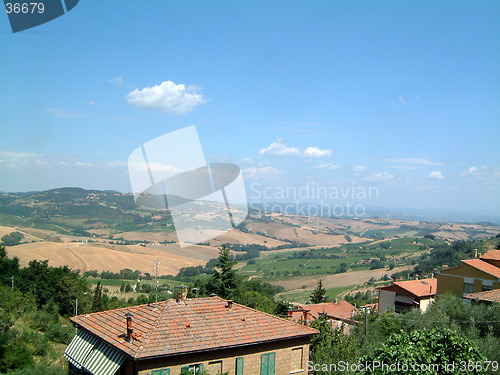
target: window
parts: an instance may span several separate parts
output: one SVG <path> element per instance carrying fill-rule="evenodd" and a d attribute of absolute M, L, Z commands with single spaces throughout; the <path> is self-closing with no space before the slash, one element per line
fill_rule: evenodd
<path fill-rule="evenodd" d="M 471 283 L 464 283 L 464 293 L 472 293 L 473 291 L 473 284 Z"/>
<path fill-rule="evenodd" d="M 194 365 L 183 366 L 181 369 L 181 374 L 193 374 L 195 375 L 200 374 L 202 373 L 204 368 L 203 365 L 204 364 L 192 364 Z"/>
<path fill-rule="evenodd" d="M 240 357 L 236 359 L 236 371 L 235 375 L 243 375 L 244 359 L 243 357 Z"/>
<path fill-rule="evenodd" d="M 170 369 L 156 369 L 158 370 L 153 370 L 151 373 L 151 375 L 170 375 Z"/>
<path fill-rule="evenodd" d="M 302 365 L 303 353 L 303 347 L 298 347 L 300 348 L 296 348 L 292 349 L 291 364 L 290 370 L 291 372 L 298 371 L 303 369 Z"/>
<path fill-rule="evenodd" d="M 488 291 L 492 290 L 492 286 L 488 285 L 484 285 L 483 283 L 482 290 L 483 291 Z"/>
<path fill-rule="evenodd" d="M 261 370 L 260 375 L 274 375 L 275 373 L 275 354 L 273 351 L 272 353 L 268 353 L 264 354 L 261 355 Z"/>

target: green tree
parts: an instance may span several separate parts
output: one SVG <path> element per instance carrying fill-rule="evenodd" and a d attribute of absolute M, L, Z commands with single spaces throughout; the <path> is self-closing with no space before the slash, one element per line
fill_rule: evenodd
<path fill-rule="evenodd" d="M 399 364 L 395 370 L 383 367 L 364 369 L 357 373 L 366 374 L 422 374 L 426 373 L 439 374 L 471 374 L 486 373 L 484 366 L 471 368 L 467 367 L 468 363 L 483 365 L 486 359 L 472 341 L 459 336 L 456 332 L 449 329 L 415 330 L 409 332 L 402 332 L 391 335 L 387 342 L 382 345 L 371 355 L 363 356 L 359 362 L 363 364 L 383 363 L 388 365 Z M 422 370 L 426 365 L 428 370 L 430 365 L 435 366 L 431 372 Z M 466 364 L 465 368 L 460 367 L 462 363 Z M 456 364 L 453 369 L 450 364 Z M 420 367 L 411 367 L 417 365 Z"/>
<path fill-rule="evenodd" d="M 322 280 L 320 279 L 317 286 L 313 291 L 309 298 L 310 300 L 313 304 L 325 302 L 327 299 L 326 294 L 326 290 L 323 285 Z"/>
<path fill-rule="evenodd" d="M 94 293 L 93 303 L 92 308 L 92 312 L 96 312 L 103 311 L 102 291 L 103 287 L 100 281 L 99 281 L 96 286 Z"/>
<path fill-rule="evenodd" d="M 319 334 L 312 336 L 310 348 L 310 360 L 315 364 L 324 364 L 337 363 L 340 361 L 353 362 L 357 357 L 357 349 L 355 341 L 349 336 L 345 334 L 341 328 L 333 328 L 332 321 L 324 314 L 311 323 L 311 327 L 319 330 Z M 320 374 L 340 374 L 341 372 L 332 368 L 332 371 L 321 371 Z"/>
<path fill-rule="evenodd" d="M 238 286 L 239 278 L 236 271 L 233 268 L 236 262 L 231 259 L 230 249 L 226 245 L 222 245 L 219 251 L 219 256 L 217 265 L 215 268 L 215 272 L 211 278 L 211 282 L 207 286 L 208 293 L 213 293 L 222 298 L 233 298 L 236 294 Z"/>
<path fill-rule="evenodd" d="M 5 235 L 1 238 L 2 244 L 6 246 L 14 246 L 20 244 L 21 240 L 25 237 L 22 233 L 16 232 L 12 232 L 12 233 Z"/>

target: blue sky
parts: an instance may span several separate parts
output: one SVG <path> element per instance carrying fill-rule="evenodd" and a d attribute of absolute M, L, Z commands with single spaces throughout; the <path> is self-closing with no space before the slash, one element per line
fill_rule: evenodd
<path fill-rule="evenodd" d="M 131 152 L 140 145 L 163 134 L 195 124 L 208 162 L 227 161 L 241 166 L 248 193 L 265 189 L 278 200 L 279 189 L 308 186 L 357 189 L 377 187 L 378 196 L 360 203 L 384 207 L 433 208 L 495 214 L 500 206 L 500 125 L 500 3 L 495 1 L 412 1 L 408 2 L 386 1 L 240 1 L 83 1 L 62 17 L 33 29 L 12 35 L 6 14 L 0 18 L 0 44 L 2 51 L 0 82 L 2 136 L 0 140 L 0 191 L 30 191 L 66 186 L 131 191 L 126 162 Z M 250 200 L 262 199 L 254 192 Z"/>

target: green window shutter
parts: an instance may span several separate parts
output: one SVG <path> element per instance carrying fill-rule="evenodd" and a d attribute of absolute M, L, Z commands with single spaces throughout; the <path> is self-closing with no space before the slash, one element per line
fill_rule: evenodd
<path fill-rule="evenodd" d="M 276 354 L 274 351 L 273 353 L 269 353 L 269 358 L 268 371 L 268 375 L 275 375 L 275 358 Z"/>
<path fill-rule="evenodd" d="M 236 375 L 243 375 L 244 359 L 243 357 L 240 357 L 236 359 Z"/>
<path fill-rule="evenodd" d="M 268 370 L 269 354 L 262 354 L 261 357 L 261 370 L 260 375 L 268 375 Z"/>
<path fill-rule="evenodd" d="M 199 365 L 199 369 L 197 373 L 199 374 L 203 373 L 204 367 L 203 363 Z"/>
<path fill-rule="evenodd" d="M 153 370 L 151 373 L 151 375 L 162 375 L 161 370 Z"/>
<path fill-rule="evenodd" d="M 181 373 L 184 372 L 189 372 L 189 366 L 183 366 L 181 369 Z"/>
<path fill-rule="evenodd" d="M 170 369 L 162 369 L 160 373 L 160 375 L 170 375 Z"/>

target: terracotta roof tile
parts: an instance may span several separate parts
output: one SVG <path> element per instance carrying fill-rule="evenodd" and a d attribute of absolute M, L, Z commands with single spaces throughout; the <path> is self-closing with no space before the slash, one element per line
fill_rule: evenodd
<path fill-rule="evenodd" d="M 172 300 L 159 302 L 156 309 L 154 304 L 137 306 L 72 317 L 71 321 L 78 326 L 89 331 L 134 358 L 144 358 L 220 348 L 248 345 L 257 343 L 311 335 L 319 331 L 234 303 L 229 309 L 227 301 L 217 297 L 190 299 L 179 302 Z M 126 321 L 125 316 L 128 312 L 132 314 L 133 333 L 134 339 L 132 343 L 126 342 Z"/>
<path fill-rule="evenodd" d="M 495 260 L 500 260 L 500 250 L 491 250 L 487 252 L 484 255 L 480 256 L 480 259 Z"/>
<path fill-rule="evenodd" d="M 475 268 L 489 274 L 498 278 L 500 278 L 500 268 L 480 259 L 471 259 L 469 260 L 462 260 L 462 262 Z"/>
<path fill-rule="evenodd" d="M 478 300 L 494 302 L 500 302 L 500 289 L 494 289 L 496 290 L 485 291 L 481 292 L 471 293 L 465 296 L 465 298 L 474 300 Z"/>
<path fill-rule="evenodd" d="M 432 296 L 436 294 L 437 286 L 437 279 L 433 278 L 428 279 L 412 280 L 396 282 L 388 286 L 379 288 L 380 289 L 384 289 L 389 288 L 395 285 L 398 286 L 416 296 L 417 297 L 423 297 Z"/>

